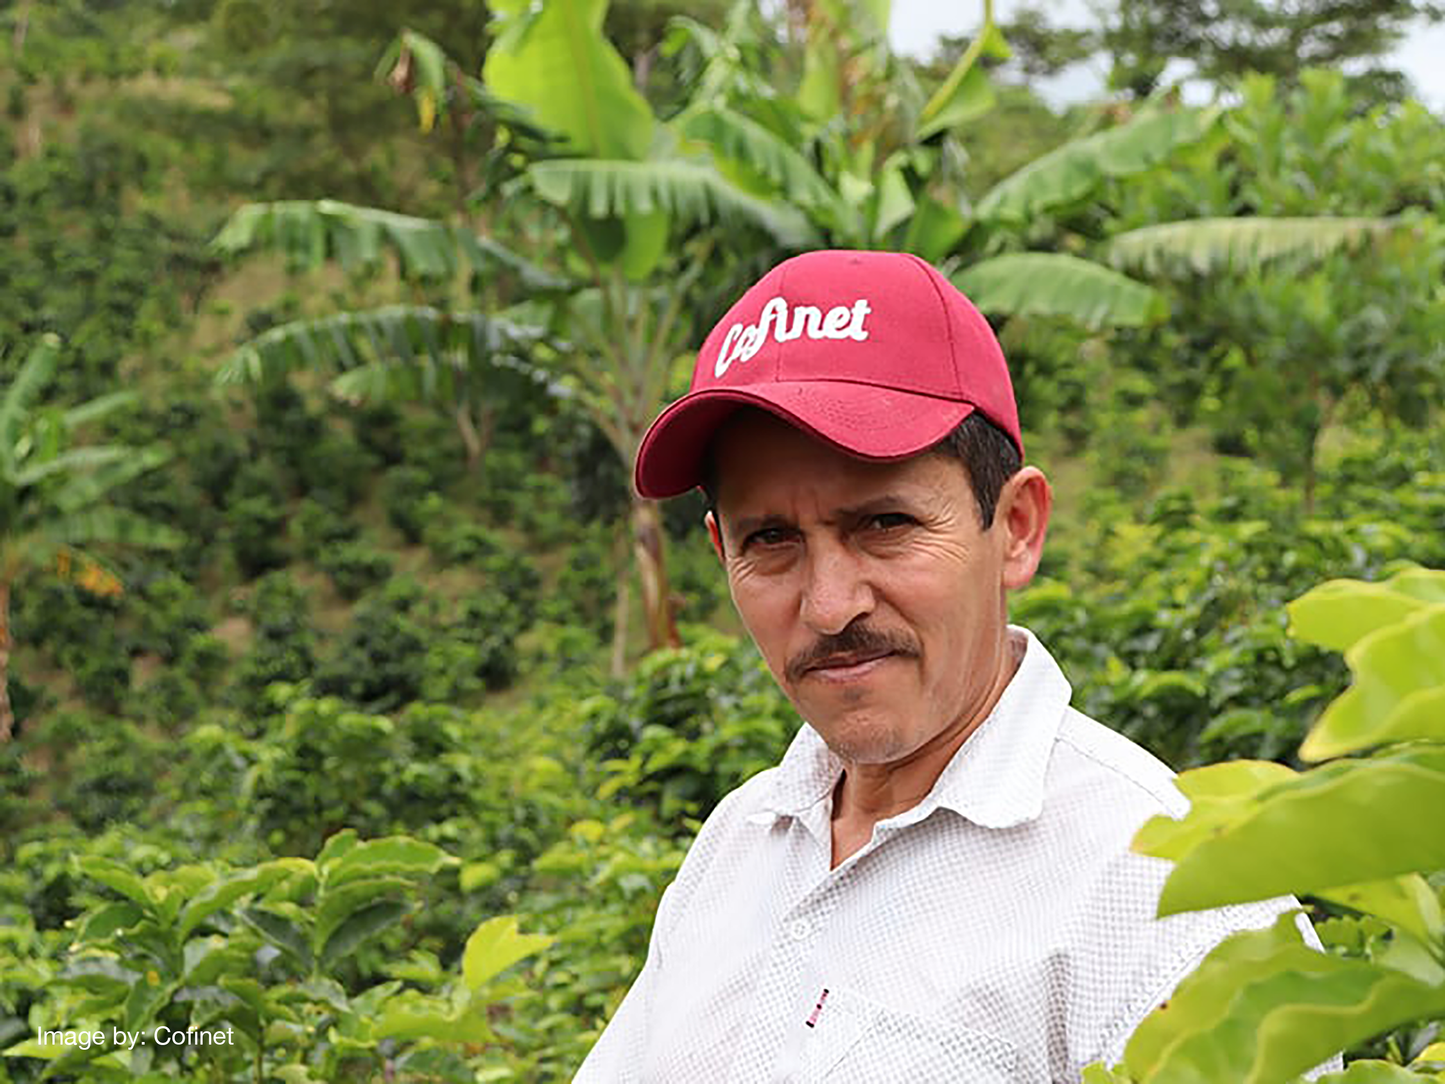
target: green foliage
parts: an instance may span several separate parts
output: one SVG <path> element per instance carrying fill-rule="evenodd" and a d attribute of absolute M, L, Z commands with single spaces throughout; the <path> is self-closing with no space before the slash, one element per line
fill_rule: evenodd
<path fill-rule="evenodd" d="M 1445 814 L 1445 751 L 1438 716 L 1428 705 L 1445 693 L 1445 574 L 1409 570 L 1378 586 L 1338 580 L 1319 587 L 1291 607 L 1292 627 L 1301 638 L 1336 647 L 1344 645 L 1355 684 L 1317 720 L 1305 745 L 1312 759 L 1382 747 L 1364 757 L 1336 760 L 1301 774 L 1268 762 L 1227 762 L 1185 773 L 1178 782 L 1192 804 L 1184 820 L 1155 817 L 1138 832 L 1135 849 L 1176 863 L 1161 895 L 1160 916 L 1297 892 L 1314 892 L 1360 916 L 1330 920 L 1328 952 L 1310 951 L 1289 914 L 1271 928 L 1233 936 L 1217 947 L 1171 997 L 1168 1007 L 1146 1018 L 1129 1042 L 1122 1079 L 1160 1082 L 1223 1076 L 1262 1084 L 1289 1081 L 1337 1051 L 1404 1024 L 1445 1020 L 1445 929 L 1438 873 L 1445 868 L 1445 842 L 1437 829 Z"/>
<path fill-rule="evenodd" d="M 36 1036 L 8 1046 L 6 1057 L 45 1059 L 48 1073 L 82 1072 L 88 1080 L 129 1079 L 144 1073 L 204 1072 L 212 1078 L 237 1079 L 263 1072 L 289 1080 L 327 1080 L 393 1065 L 421 1079 L 447 1079 L 462 1063 L 466 1046 L 491 1038 L 486 1007 L 496 975 L 549 943 L 549 938 L 518 934 L 515 919 L 494 919 L 481 925 L 466 945 L 458 975 L 444 973 L 435 956 L 418 949 L 428 968 L 411 967 L 407 977 L 436 993 L 395 981 L 365 984 L 353 961 L 361 944 L 397 932 L 420 883 L 454 860 L 433 845 L 399 835 L 362 842 L 350 829 L 329 838 L 315 859 L 284 858 L 238 868 L 215 862 L 191 864 L 143 875 L 114 860 L 88 855 L 75 860 L 81 874 L 106 888 L 109 900 L 89 909 L 78 923 L 75 941 L 34 1018 Z M 95 1044 L 42 1042 L 40 1034 L 50 1030 L 102 1032 Z M 173 1031 L 218 1032 L 216 1044 L 166 1042 Z"/>
<path fill-rule="evenodd" d="M 701 629 L 697 640 L 684 649 L 653 652 L 614 697 L 594 698 L 585 704 L 587 740 L 591 753 L 602 760 L 611 777 L 602 787 L 602 796 L 625 795 L 632 801 L 647 800 L 666 824 L 681 815 L 705 817 L 723 796 L 752 775 L 775 762 L 797 728 L 797 717 L 751 647 Z"/>
<path fill-rule="evenodd" d="M 27 454 L 44 452 L 75 402 L 127 405 L 75 428 L 74 440 L 173 451 L 165 465 L 108 488 L 104 506 L 172 528 L 180 545 L 164 554 L 120 553 L 111 568 L 43 561 L 15 579 L 10 697 L 27 724 L 0 753 L 0 1050 L 59 1027 L 149 1011 L 168 1026 L 224 1010 L 261 1030 L 261 1075 L 294 1082 L 356 1078 L 568 1080 L 643 961 L 654 908 L 697 823 L 725 791 L 779 757 L 798 721 L 749 648 L 690 622 L 735 626 L 692 499 L 668 506 L 669 598 L 686 642 L 618 679 L 603 677 L 631 531 L 627 457 L 651 409 L 684 380 L 692 349 L 742 285 L 782 255 L 774 241 L 816 231 L 831 244 L 907 248 L 941 263 L 998 318 L 1033 453 L 1048 465 L 1060 502 L 1041 580 L 1011 605 L 1065 663 L 1080 706 L 1184 768 L 1213 759 L 1288 759 L 1348 676 L 1338 657 L 1287 635 L 1283 603 L 1322 578 L 1387 576 L 1411 560 L 1445 566 L 1445 461 L 1438 438 L 1441 124 L 1416 102 L 1370 112 L 1358 86 L 1329 73 L 1250 82 L 1219 120 L 1183 108 L 1050 110 L 1027 86 L 999 86 L 995 34 L 924 67 L 890 54 L 869 8 L 817 2 L 787 27 L 758 6 L 689 8 L 662 31 L 671 5 L 591 4 L 501 18 L 453 0 L 297 7 L 264 0 L 112 4 L 59 0 L 0 12 L 0 87 L 15 123 L 0 128 L 0 399 L 50 331 L 65 335 Z M 363 903 L 356 951 L 321 964 L 320 887 L 287 878 L 221 905 L 180 944 L 181 965 L 215 968 L 214 981 L 170 988 L 175 944 L 150 918 L 106 933 L 94 916 L 135 906 L 78 864 L 191 901 L 317 851 L 347 827 L 369 838 L 404 833 L 461 859 Z M 1417 880 L 1321 888 L 1321 935 L 1345 970 L 1311 973 L 1302 1001 L 1388 967 L 1419 983 L 1426 964 L 1401 946 L 1427 939 L 1434 916 Z M 60 1078 L 256 1079 L 255 1049 L 165 1050 L 107 1068 L 106 1054 Z M 1302 752 L 1329 756 L 1396 735 L 1420 710 L 1366 679 L 1357 686 L 1380 711 L 1340 699 Z M 1360 1045 L 1347 1081 L 1441 1071 L 1438 1023 L 1413 1023 Z M 470 983 L 529 946 L 508 913 L 557 940 L 531 966 L 474 994 Z M 648 142 L 590 147 L 587 108 L 619 94 L 634 106 L 595 115 L 594 134 L 647 113 Z M 1308 432 L 1318 473 L 1312 514 L 1292 499 Z M 535 49 L 564 79 L 490 78 Z M 225 356 L 254 375 L 243 398 L 210 382 Z M 73 581 L 88 568 L 124 579 L 125 594 L 96 596 Z M 47 1061 L 10 1056 L 0 1080 L 36 1081 Z M 568 41 L 609 68 L 594 79 L 560 59 Z M 235 269 L 202 244 L 219 225 L 225 247 L 259 257 Z M 1290 950 L 1286 929 L 1248 953 Z"/>
<path fill-rule="evenodd" d="M 317 566 L 327 573 L 339 593 L 348 600 L 355 600 L 391 577 L 395 562 L 391 555 L 363 541 L 341 540 L 319 547 L 314 559 Z"/>

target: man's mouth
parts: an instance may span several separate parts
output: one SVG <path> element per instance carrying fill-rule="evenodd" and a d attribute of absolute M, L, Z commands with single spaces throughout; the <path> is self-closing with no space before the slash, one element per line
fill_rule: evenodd
<path fill-rule="evenodd" d="M 809 668 L 807 673 L 829 680 L 847 680 L 863 676 L 874 670 L 886 660 L 894 656 L 894 652 L 884 650 L 838 654 L 821 660 Z"/>

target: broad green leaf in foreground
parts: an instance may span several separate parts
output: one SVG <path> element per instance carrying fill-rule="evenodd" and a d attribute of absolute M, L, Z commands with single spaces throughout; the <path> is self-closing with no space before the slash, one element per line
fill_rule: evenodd
<path fill-rule="evenodd" d="M 1292 1079 L 1352 1045 L 1397 1026 L 1445 1010 L 1445 989 L 1378 965 L 1317 952 L 1305 945 L 1295 924 L 1295 913 L 1286 913 L 1269 928 L 1237 934 L 1227 939 L 1177 988 L 1166 1007 L 1148 1016 L 1127 1046 L 1125 1064 L 1141 1084 L 1264 1084 Z"/>
<path fill-rule="evenodd" d="M 1168 310 L 1163 295 L 1149 286 L 1090 261 L 1063 253 L 1013 253 L 982 260 L 952 275 L 953 282 L 984 312 L 1002 315 L 1067 317 L 1092 328 L 1115 326 L 1143 326 L 1167 317 Z"/>
<path fill-rule="evenodd" d="M 1202 799 L 1181 822 L 1155 816 L 1141 830 L 1133 845 L 1139 852 L 1177 860 L 1161 894 L 1160 915 L 1297 893 L 1311 892 L 1445 867 L 1445 779 L 1445 744 L 1401 747 L 1368 760 L 1335 762 L 1245 795 Z M 1198 777 L 1218 777 L 1237 765 L 1220 765 L 1181 774 L 1179 784 L 1193 799 Z"/>
<path fill-rule="evenodd" d="M 1296 638 L 1343 653 L 1369 633 L 1398 621 L 1407 615 L 1432 604 L 1445 604 L 1445 572 L 1423 569 L 1408 569 L 1381 583 L 1344 579 L 1326 581 L 1287 605 L 1291 634 Z"/>
<path fill-rule="evenodd" d="M 1419 740 L 1445 740 L 1445 604 L 1422 605 L 1395 622 L 1364 635 L 1344 654 L 1354 677 L 1352 685 L 1326 709 L 1301 746 L 1300 756 L 1314 762 L 1386 743 Z"/>
<path fill-rule="evenodd" d="M 1425 879 L 1416 872 L 1399 877 L 1323 890 L 1316 893 L 1324 899 L 1379 917 L 1404 930 L 1423 943 L 1439 940 L 1442 930 L 1442 916 L 1440 900 Z"/>
<path fill-rule="evenodd" d="M 554 940 L 551 936 L 519 933 L 517 917 L 509 915 L 494 917 L 481 924 L 468 939 L 463 956 L 463 979 L 468 988 L 475 991 L 497 974 L 512 964 L 549 946 Z"/>
<path fill-rule="evenodd" d="M 1353 1062 L 1342 1072 L 1325 1074 L 1317 1078 L 1317 1084 L 1420 1084 L 1424 1082 L 1445 1079 L 1441 1074 L 1424 1075 L 1385 1061 L 1366 1059 Z"/>

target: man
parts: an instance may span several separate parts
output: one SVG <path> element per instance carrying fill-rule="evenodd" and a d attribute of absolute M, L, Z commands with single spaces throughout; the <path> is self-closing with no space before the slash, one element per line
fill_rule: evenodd
<path fill-rule="evenodd" d="M 1006 597 L 1035 574 L 1050 514 L 1050 487 L 1039 469 L 1022 465 L 1022 439 L 1006 363 L 988 324 L 959 292 L 922 259 L 890 253 L 812 252 L 778 265 L 738 301 L 703 344 L 689 394 L 662 413 L 641 443 L 635 481 L 642 496 L 665 499 L 702 485 L 711 500 L 706 522 L 740 616 L 776 679 L 805 721 L 781 762 L 729 794 L 708 819 L 658 909 L 645 967 L 576 1078 L 581 1082 L 1072 1081 L 1095 1059 L 1119 1060 L 1132 1029 L 1230 931 L 1268 925 L 1293 899 L 1155 919 L 1158 894 L 1170 865 L 1128 850 L 1137 828 L 1152 815 L 1188 809 L 1167 768 L 1136 744 L 1069 708 L 1070 686 L 1041 643 L 1006 620 Z"/>

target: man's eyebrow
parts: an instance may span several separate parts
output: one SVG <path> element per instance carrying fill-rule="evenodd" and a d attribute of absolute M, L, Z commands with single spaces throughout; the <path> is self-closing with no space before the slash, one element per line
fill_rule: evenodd
<path fill-rule="evenodd" d="M 861 504 L 835 509 L 826 522 L 854 522 L 882 512 L 903 509 L 915 509 L 917 502 L 915 498 L 901 492 L 891 492 L 871 498 Z M 737 519 L 733 525 L 733 533 L 740 538 L 746 538 L 756 531 L 766 528 L 794 526 L 790 520 L 778 513 L 768 513 Z"/>

